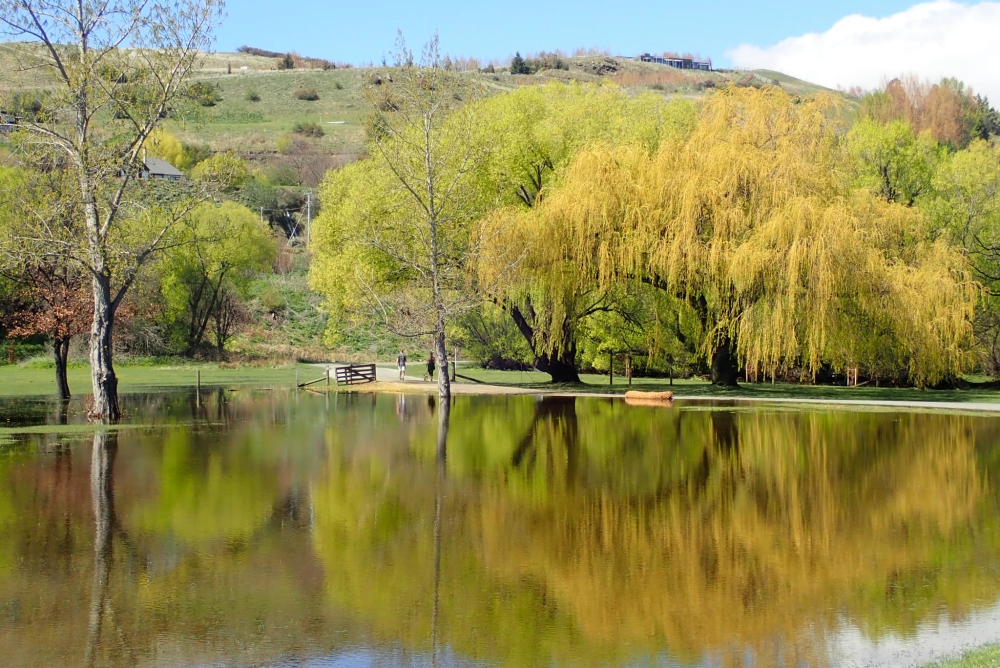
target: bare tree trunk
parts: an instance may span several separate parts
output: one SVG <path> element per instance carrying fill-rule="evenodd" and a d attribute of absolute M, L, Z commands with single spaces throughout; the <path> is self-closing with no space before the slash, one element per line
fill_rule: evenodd
<path fill-rule="evenodd" d="M 56 338 L 53 343 L 53 347 L 57 387 L 58 395 L 61 400 L 65 401 L 71 398 L 70 390 L 68 385 L 67 368 L 70 337 Z"/>
<path fill-rule="evenodd" d="M 435 357 L 437 361 L 439 371 L 438 376 L 438 388 L 439 398 L 442 404 L 447 405 L 450 400 L 451 394 L 451 383 L 448 371 L 448 360 L 444 329 L 444 323 L 443 318 L 439 321 L 438 330 L 435 336 Z"/>
<path fill-rule="evenodd" d="M 121 417 L 117 391 L 118 382 L 113 366 L 113 332 L 115 309 L 110 296 L 110 282 L 109 277 L 96 273 L 93 280 L 94 312 L 90 342 L 90 358 L 93 388 L 93 404 L 92 414 L 94 418 L 106 423 L 116 422 Z"/>
<path fill-rule="evenodd" d="M 115 522 L 114 510 L 113 475 L 114 460 L 117 448 L 117 435 L 100 432 L 94 435 L 91 469 L 91 486 L 93 509 L 95 517 L 95 547 L 93 580 L 91 594 L 86 652 L 86 665 L 91 667 L 95 664 L 100 642 L 100 637 L 107 605 L 108 585 L 112 555 L 112 541 Z"/>

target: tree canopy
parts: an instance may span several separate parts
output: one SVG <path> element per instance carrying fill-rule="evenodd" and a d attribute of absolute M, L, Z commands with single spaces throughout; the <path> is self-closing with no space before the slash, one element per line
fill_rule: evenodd
<path fill-rule="evenodd" d="M 654 154 L 634 146 L 594 145 L 578 153 L 559 184 L 547 191 L 541 204 L 530 211 L 504 209 L 489 219 L 485 227 L 511 230 L 500 237 L 501 257 L 524 252 L 529 279 L 556 284 L 575 294 L 589 289 L 646 282 L 682 299 L 697 313 L 704 327 L 703 353 L 731 368 L 738 363 L 772 373 L 798 364 L 814 375 L 825 362 L 837 368 L 862 363 L 887 375 L 900 368 L 917 384 L 932 383 L 965 369 L 975 293 L 963 256 L 932 236 L 928 222 L 918 211 L 883 200 L 864 188 L 852 188 L 845 174 L 849 156 L 839 139 L 838 114 L 832 98 L 799 103 L 777 89 L 728 89 L 709 97 L 690 136 L 666 139 Z M 486 262 L 481 269 L 488 277 L 495 268 Z"/>

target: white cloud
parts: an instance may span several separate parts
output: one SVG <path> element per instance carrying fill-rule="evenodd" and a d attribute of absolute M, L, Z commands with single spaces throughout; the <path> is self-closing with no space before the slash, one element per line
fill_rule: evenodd
<path fill-rule="evenodd" d="M 742 45 L 726 53 L 736 67 L 774 70 L 831 88 L 858 86 L 874 89 L 888 79 L 905 74 L 912 74 L 935 81 L 946 76 L 957 77 L 973 87 L 975 91 L 988 95 L 995 107 L 1000 103 L 1000 54 L 997 50 L 997 38 L 1000 33 L 1000 1 L 967 5 L 949 0 L 934 0 L 884 18 L 851 15 L 842 19 L 826 32 L 793 37 L 768 47 Z"/>

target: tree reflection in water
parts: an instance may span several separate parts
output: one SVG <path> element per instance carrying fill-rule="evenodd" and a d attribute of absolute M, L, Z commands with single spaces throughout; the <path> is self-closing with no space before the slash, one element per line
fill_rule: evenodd
<path fill-rule="evenodd" d="M 108 582 L 112 557 L 113 541 L 113 531 L 115 523 L 113 479 L 113 468 L 117 445 L 116 435 L 110 435 L 105 432 L 99 432 L 94 435 L 91 470 L 91 490 L 95 522 L 94 557 L 94 567 L 87 640 L 86 663 L 89 667 L 94 665 L 107 605 Z"/>
<path fill-rule="evenodd" d="M 200 396 L 146 396 L 132 404 L 155 412 L 152 427 L 89 435 L 85 441 L 31 434 L 0 452 L 0 638 L 5 664 L 122 666 L 212 664 L 265 665 L 353 650 L 392 664 L 625 665 L 650 658 L 732 665 L 836 664 L 830 642 L 846 622 L 874 641 L 893 633 L 905 639 L 944 614 L 956 619 L 999 602 L 1000 531 L 995 480 L 1000 472 L 1000 430 L 992 420 L 959 415 L 687 406 L 668 409 L 634 408 L 601 399 L 459 398 L 448 407 L 419 397 L 323 397 L 205 391 Z M 89 453 L 90 471 L 72 459 L 79 449 Z"/>
<path fill-rule="evenodd" d="M 848 619 L 876 639 L 888 633 L 912 634 L 920 623 L 998 601 L 998 588 L 985 563 L 997 563 L 990 551 L 999 546 L 995 503 L 974 449 L 987 421 L 962 416 L 818 411 L 638 409 L 599 400 L 547 400 L 531 403 L 507 400 L 463 402 L 453 411 L 448 451 L 449 491 L 442 506 L 450 528 L 441 545 L 425 546 L 412 528 L 425 522 L 422 475 L 384 453 L 349 448 L 350 436 L 331 436 L 331 485 L 318 487 L 316 550 L 338 577 L 327 585 L 333 601 L 359 611 L 384 637 L 422 646 L 418 601 L 426 596 L 410 575 L 423 558 L 444 561 L 432 628 L 434 639 L 467 656 L 524 665 L 554 661 L 602 664 L 665 651 L 690 662 L 716 651 L 722 663 L 742 662 L 748 650 L 758 663 L 826 663 L 829 638 Z M 419 457 L 434 457 L 429 424 L 413 423 L 409 447 Z"/>
<path fill-rule="evenodd" d="M 432 666 L 436 667 L 438 663 L 438 645 L 437 641 L 439 610 L 439 597 L 441 570 L 441 546 L 442 512 L 444 489 L 446 481 L 447 443 L 450 424 L 451 405 L 449 401 L 442 402 L 438 411 L 438 424 L 436 446 L 436 461 L 437 477 L 435 489 L 434 542 L 434 588 L 432 614 L 431 648 Z M 434 398 L 430 397 L 429 402 L 432 412 L 434 407 Z"/>

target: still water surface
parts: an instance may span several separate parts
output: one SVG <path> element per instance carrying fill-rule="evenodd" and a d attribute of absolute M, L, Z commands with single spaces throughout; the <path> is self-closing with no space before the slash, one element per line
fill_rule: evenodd
<path fill-rule="evenodd" d="M 430 398 L 218 391 L 137 395 L 123 398 L 128 417 L 124 429 L 96 433 L 80 427 L 82 404 L 65 413 L 44 402 L 0 402 L 0 423 L 17 428 L 0 434 L 0 666 L 676 666 L 801 666 L 914 665 L 1000 636 L 1000 419 L 980 416 L 678 404 L 671 409 L 634 407 L 606 399 L 458 397 L 446 423 Z"/>

